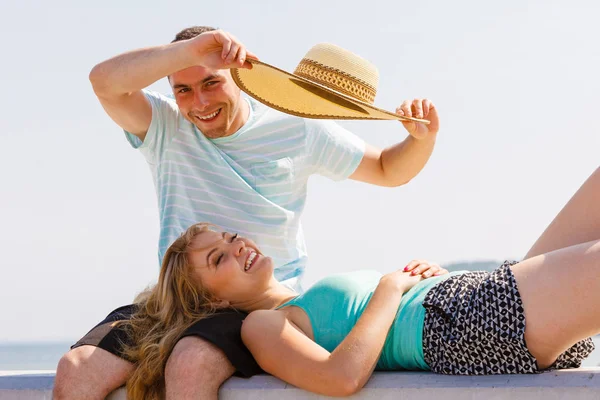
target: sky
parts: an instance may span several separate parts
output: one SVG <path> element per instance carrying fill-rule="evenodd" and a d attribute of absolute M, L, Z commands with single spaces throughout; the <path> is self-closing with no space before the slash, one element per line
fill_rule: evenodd
<path fill-rule="evenodd" d="M 430 98 L 440 113 L 441 127 L 433 156 L 422 172 L 406 186 L 384 189 L 353 181 L 335 182 L 318 176 L 311 178 L 303 222 L 310 259 L 305 281 L 308 285 L 326 274 L 369 268 L 390 272 L 416 258 L 446 263 L 467 260 L 499 260 L 522 257 L 554 216 L 598 164 L 600 133 L 598 122 L 600 54 L 598 48 L 600 3 L 592 1 L 441 1 L 230 1 L 226 2 L 104 1 L 100 2 L 24 0 L 0 3 L 0 122 L 0 342 L 78 339 L 113 309 L 128 302 L 157 277 L 158 212 L 152 179 L 142 155 L 128 145 L 120 129 L 105 115 L 89 84 L 88 73 L 95 64 L 126 50 L 168 43 L 177 31 L 190 25 L 211 25 L 232 32 L 263 60 L 291 72 L 311 46 L 321 42 L 335 43 L 371 61 L 379 68 L 379 86 L 375 105 L 392 111 L 405 99 Z M 340 122 L 370 144 L 383 148 L 404 140 L 405 130 L 395 121 Z M 171 90 L 164 78 L 151 88 L 167 93 Z"/>

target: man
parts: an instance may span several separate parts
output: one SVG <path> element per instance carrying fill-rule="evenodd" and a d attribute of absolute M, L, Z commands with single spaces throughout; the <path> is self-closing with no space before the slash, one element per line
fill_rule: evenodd
<path fill-rule="evenodd" d="M 383 186 L 398 186 L 406 183 L 419 173 L 432 153 L 438 128 L 437 112 L 429 100 L 406 101 L 395 111 L 403 115 L 429 119 L 432 123 L 403 122 L 410 135 L 402 142 L 381 151 L 369 145 L 332 122 L 293 117 L 273 110 L 251 99 L 244 98 L 232 78 L 229 68 L 252 68 L 247 58 L 255 58 L 232 34 L 206 27 L 194 27 L 181 31 L 171 44 L 130 51 L 96 65 L 89 75 L 94 91 L 107 113 L 125 132 L 130 143 L 143 153 L 152 171 L 158 197 L 161 226 L 159 249 L 160 259 L 171 242 L 192 223 L 205 221 L 252 238 L 274 258 L 278 279 L 297 288 L 306 263 L 306 250 L 299 218 L 304 206 L 307 178 L 315 172 L 336 180 L 348 178 Z M 165 390 L 167 398 L 180 399 L 193 398 L 216 399 L 219 385 L 235 371 L 247 376 L 256 373 L 256 367 L 240 347 L 239 332 L 243 316 L 224 313 L 191 328 L 175 346 L 165 367 Z M 133 367 L 118 351 L 119 340 L 127 340 L 114 327 L 114 322 L 131 315 L 131 307 L 127 306 L 116 310 L 75 345 L 59 362 L 53 398 L 100 399 L 124 384 Z M 163 77 L 168 77 L 175 100 L 143 89 Z M 228 335 L 223 330 L 235 332 Z"/>

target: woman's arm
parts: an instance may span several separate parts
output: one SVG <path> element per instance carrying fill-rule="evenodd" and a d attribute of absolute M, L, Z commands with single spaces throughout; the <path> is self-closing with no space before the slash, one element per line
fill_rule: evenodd
<path fill-rule="evenodd" d="M 331 396 L 348 396 L 360 390 L 368 380 L 374 369 L 378 360 L 389 330 L 395 318 L 403 294 L 422 278 L 418 276 L 413 276 L 409 273 L 397 271 L 382 277 L 368 305 L 356 324 L 348 335 L 331 354 L 314 342 L 280 311 L 264 310 L 252 312 L 245 320 L 242 329 L 242 337 L 244 342 L 264 370 L 295 386 L 314 392 Z"/>

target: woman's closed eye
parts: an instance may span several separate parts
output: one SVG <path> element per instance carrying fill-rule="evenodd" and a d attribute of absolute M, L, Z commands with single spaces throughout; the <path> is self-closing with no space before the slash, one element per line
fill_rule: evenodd
<path fill-rule="evenodd" d="M 218 265 L 221 261 L 224 256 L 222 252 L 218 257 L 216 261 L 216 265 Z M 233 235 L 232 235 L 229 242 L 232 243 L 233 243 L 233 241 L 237 239 L 238 235 L 237 233 Z"/>

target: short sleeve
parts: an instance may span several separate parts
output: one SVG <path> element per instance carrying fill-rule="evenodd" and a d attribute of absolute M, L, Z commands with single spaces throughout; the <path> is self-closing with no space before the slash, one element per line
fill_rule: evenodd
<path fill-rule="evenodd" d="M 180 113 L 175 100 L 159 93 L 147 90 L 142 91 L 150 103 L 152 108 L 152 120 L 143 142 L 136 136 L 129 132 L 125 131 L 126 138 L 133 148 L 139 149 L 149 163 L 154 165 L 164 149 L 165 143 L 168 143 L 173 135 L 177 132 Z"/>
<path fill-rule="evenodd" d="M 257 374 L 264 373 L 250 352 L 244 344 L 241 338 L 241 331 L 242 323 L 247 314 L 238 312 L 234 310 L 222 310 L 207 318 L 199 320 L 193 324 L 183 333 L 181 337 L 194 336 L 199 337 L 215 345 L 224 353 L 236 370 L 236 375 L 246 377 L 250 377 Z"/>
<path fill-rule="evenodd" d="M 333 121 L 327 120 L 317 120 L 305 119 L 307 139 L 307 161 L 315 172 L 336 181 L 348 178 L 356 169 L 360 163 L 364 155 L 365 149 L 365 144 L 363 140 Z"/>

